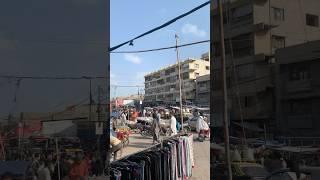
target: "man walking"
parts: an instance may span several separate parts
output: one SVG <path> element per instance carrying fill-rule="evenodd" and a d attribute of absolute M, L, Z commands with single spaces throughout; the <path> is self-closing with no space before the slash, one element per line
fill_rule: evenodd
<path fill-rule="evenodd" d="M 158 109 L 154 109 L 153 118 L 153 122 L 152 126 L 153 132 L 153 144 L 155 144 L 155 140 L 157 142 L 159 142 L 160 130 L 160 115 L 158 111 L 156 110 Z"/>

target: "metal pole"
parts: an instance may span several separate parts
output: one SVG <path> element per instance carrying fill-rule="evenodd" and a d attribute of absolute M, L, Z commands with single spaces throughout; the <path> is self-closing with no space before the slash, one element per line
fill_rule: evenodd
<path fill-rule="evenodd" d="M 97 110 L 98 120 L 99 129 L 101 126 L 101 117 L 100 119 L 101 113 L 100 113 L 101 111 L 101 99 L 100 95 L 101 97 L 101 91 L 100 93 L 101 89 L 101 88 L 102 87 L 98 86 L 98 106 Z M 97 148 L 99 155 L 99 159 L 101 154 L 100 149 L 100 135 L 101 137 L 100 133 L 97 138 Z"/>
<path fill-rule="evenodd" d="M 22 156 L 21 158 L 21 131 L 22 125 L 21 120 L 18 124 L 18 128 L 19 126 L 18 131 L 18 146 L 19 158 L 21 161 Z"/>
<path fill-rule="evenodd" d="M 90 95 L 89 96 L 90 100 L 88 101 L 90 101 L 89 108 L 89 121 L 93 120 L 92 119 L 92 89 L 91 78 L 89 81 L 89 87 L 90 85 L 89 89 L 90 93 L 89 91 Z"/>
<path fill-rule="evenodd" d="M 224 35 L 224 31 L 223 16 L 222 1 L 218 0 L 218 5 L 220 21 L 220 33 L 221 53 L 221 59 L 222 79 L 222 84 L 223 104 L 223 120 L 224 124 L 225 140 L 225 149 L 226 159 L 226 163 L 228 170 L 228 180 L 232 180 L 232 173 L 231 164 L 230 153 L 229 134 L 228 115 L 228 98 L 227 93 L 226 74 L 225 50 Z"/>
<path fill-rule="evenodd" d="M 178 43 L 178 38 L 180 38 L 176 35 L 175 34 L 176 44 L 176 54 L 178 67 L 178 71 L 179 85 L 179 95 L 180 111 L 181 125 L 181 129 L 183 132 L 183 116 L 182 101 L 182 89 L 181 74 L 181 67 L 179 58 Z"/>
<path fill-rule="evenodd" d="M 58 141 L 57 137 L 55 138 L 56 144 L 55 142 L 56 146 L 57 160 L 58 175 L 58 180 L 60 180 L 60 161 L 59 157 L 60 159 L 59 154 Z"/>
<path fill-rule="evenodd" d="M 265 145 L 267 144 L 267 135 L 266 128 L 266 124 L 264 122 L 264 133 Z"/>

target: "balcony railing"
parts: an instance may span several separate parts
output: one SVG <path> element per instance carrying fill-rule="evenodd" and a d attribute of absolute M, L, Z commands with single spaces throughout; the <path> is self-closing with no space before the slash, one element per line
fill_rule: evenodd
<path fill-rule="evenodd" d="M 289 93 L 305 91 L 310 91 L 312 88 L 310 80 L 300 80 L 298 81 L 288 81 L 286 84 L 285 89 L 286 87 L 286 92 Z"/>
<path fill-rule="evenodd" d="M 199 87 L 198 90 L 200 92 L 206 92 L 210 90 L 209 88 L 205 87 Z"/>

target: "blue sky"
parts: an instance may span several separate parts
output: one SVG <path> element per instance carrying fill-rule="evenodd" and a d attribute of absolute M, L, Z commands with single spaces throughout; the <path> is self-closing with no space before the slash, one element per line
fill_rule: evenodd
<path fill-rule="evenodd" d="M 197 6 L 207 1 L 205 0 L 198 1 L 190 0 L 141 0 L 137 1 L 121 0 L 111 0 L 110 39 L 110 43 L 111 47 L 117 45 L 153 28 L 160 25 L 169 20 L 188 11 Z M 131 51 L 171 46 L 175 44 L 175 34 L 179 34 L 180 44 L 188 43 L 203 40 L 208 40 L 210 37 L 210 9 L 208 4 L 207 6 L 179 20 L 167 27 L 134 41 L 134 46 L 126 45 L 116 50 L 121 51 L 127 50 Z M 176 53 L 174 49 L 169 50 L 135 54 L 111 54 L 110 61 L 111 70 L 110 77 L 111 75 L 110 83 L 113 85 L 143 85 L 144 80 L 143 76 L 148 72 L 154 71 L 160 68 L 176 62 Z M 199 57 L 204 53 L 209 52 L 209 43 L 206 43 L 188 47 L 180 48 L 180 59 L 185 59 L 189 57 Z M 122 96 L 130 94 L 136 94 L 139 88 L 118 87 L 116 90 L 111 86 L 111 97 L 116 96 Z"/>

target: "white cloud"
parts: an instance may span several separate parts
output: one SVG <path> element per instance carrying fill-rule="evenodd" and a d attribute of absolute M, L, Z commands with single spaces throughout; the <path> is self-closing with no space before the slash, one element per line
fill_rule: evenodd
<path fill-rule="evenodd" d="M 207 35 L 206 31 L 199 29 L 199 27 L 198 26 L 193 24 L 187 23 L 186 25 L 185 23 L 181 30 L 183 32 L 181 33 L 187 34 L 191 34 L 195 36 L 201 37 L 205 37 Z"/>
<path fill-rule="evenodd" d="M 142 61 L 140 57 L 134 54 L 125 54 L 124 56 L 125 60 L 126 60 L 135 64 L 141 64 Z"/>
<path fill-rule="evenodd" d="M 110 74 L 110 78 L 114 78 L 115 76 L 116 75 L 111 72 Z"/>

